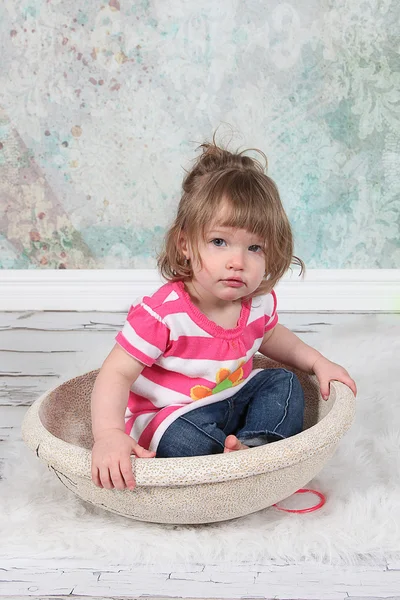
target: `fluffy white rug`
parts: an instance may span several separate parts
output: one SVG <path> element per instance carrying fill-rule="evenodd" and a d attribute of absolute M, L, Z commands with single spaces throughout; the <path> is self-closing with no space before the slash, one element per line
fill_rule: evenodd
<path fill-rule="evenodd" d="M 233 521 L 210 525 L 184 526 L 157 525 L 132 521 L 92 507 L 71 494 L 22 443 L 11 444 L 0 484 L 0 557 L 72 558 L 81 559 L 94 558 L 120 564 L 166 562 L 221 562 L 282 560 L 288 562 L 307 560 L 337 564 L 373 563 L 400 552 L 400 401 L 399 384 L 400 316 L 370 315 L 354 315 L 350 325 L 337 325 L 327 328 L 325 340 L 319 334 L 312 343 L 333 360 L 346 366 L 357 382 L 359 390 L 357 415 L 353 426 L 341 442 L 337 452 L 317 478 L 308 485 L 327 494 L 327 503 L 320 511 L 302 515 L 284 513 L 272 508 Z M 80 373 L 93 366 L 87 363 Z"/>

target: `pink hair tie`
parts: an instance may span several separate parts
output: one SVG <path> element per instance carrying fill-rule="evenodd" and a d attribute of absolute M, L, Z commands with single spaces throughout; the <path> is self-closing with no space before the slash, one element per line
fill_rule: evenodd
<path fill-rule="evenodd" d="M 325 504 L 326 500 L 325 496 L 321 493 L 315 490 L 307 489 L 300 489 L 295 492 L 295 494 L 300 493 L 306 493 L 308 492 L 316 495 L 320 498 L 320 502 L 314 506 L 302 509 L 286 509 L 278 506 L 278 503 L 273 505 L 275 507 L 279 510 L 291 513 L 306 513 L 315 511 L 321 508 Z"/>

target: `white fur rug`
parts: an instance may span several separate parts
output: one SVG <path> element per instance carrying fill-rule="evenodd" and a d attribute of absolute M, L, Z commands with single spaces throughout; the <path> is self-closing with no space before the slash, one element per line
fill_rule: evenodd
<path fill-rule="evenodd" d="M 306 560 L 336 564 L 374 563 L 400 553 L 400 315 L 355 315 L 351 325 L 335 325 L 328 329 L 325 340 L 320 335 L 313 344 L 333 360 L 344 365 L 357 381 L 359 391 L 357 415 L 353 426 L 341 442 L 336 454 L 309 486 L 327 495 L 327 504 L 318 512 L 300 515 L 284 513 L 272 508 L 233 521 L 210 525 L 180 526 L 157 525 L 132 521 L 92 507 L 67 491 L 41 461 L 20 442 L 10 443 L 0 486 L 0 558 L 94 558 L 114 564 L 194 562 L 203 563 L 250 561 L 260 563 L 271 560 L 291 562 Z M 83 372 L 93 366 L 88 363 L 78 371 Z"/>

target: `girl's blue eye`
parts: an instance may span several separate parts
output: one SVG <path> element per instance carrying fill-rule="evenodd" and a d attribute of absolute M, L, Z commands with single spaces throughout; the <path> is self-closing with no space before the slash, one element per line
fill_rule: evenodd
<path fill-rule="evenodd" d="M 261 246 L 257 245 L 252 245 L 248 247 L 251 252 L 258 252 L 262 250 Z"/>
<path fill-rule="evenodd" d="M 226 243 L 223 239 L 219 238 L 216 238 L 212 240 L 212 242 L 215 246 L 220 247 L 221 247 Z"/>

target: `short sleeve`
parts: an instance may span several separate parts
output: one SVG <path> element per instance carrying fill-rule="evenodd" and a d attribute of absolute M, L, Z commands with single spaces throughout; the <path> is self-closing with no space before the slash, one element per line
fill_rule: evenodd
<path fill-rule="evenodd" d="M 128 353 L 146 366 L 152 366 L 157 359 L 161 356 L 166 349 L 169 339 L 169 329 L 158 314 L 145 303 L 145 298 L 143 301 L 131 306 L 122 330 L 116 336 L 115 341 Z"/>
<path fill-rule="evenodd" d="M 264 333 L 274 328 L 278 321 L 277 304 L 277 300 L 276 295 L 274 289 L 268 294 L 266 295 L 265 300 L 265 318 Z"/>

